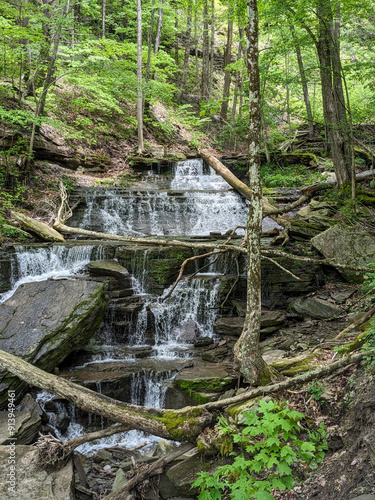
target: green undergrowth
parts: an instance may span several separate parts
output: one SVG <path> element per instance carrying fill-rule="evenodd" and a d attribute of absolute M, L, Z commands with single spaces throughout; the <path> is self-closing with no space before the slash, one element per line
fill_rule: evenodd
<path fill-rule="evenodd" d="M 321 174 L 311 170 L 311 169 L 304 165 L 292 165 L 283 167 L 279 167 L 273 164 L 266 164 L 261 167 L 262 184 L 266 188 L 275 188 L 279 187 L 288 188 L 297 188 L 317 182 L 323 182 L 326 178 Z"/>
<path fill-rule="evenodd" d="M 305 427 L 303 414 L 293 410 L 285 403 L 272 400 L 261 400 L 257 408 L 243 413 L 244 419 L 244 425 L 240 428 L 234 426 L 222 417 L 219 422 L 219 432 L 228 442 L 226 448 L 230 457 L 234 457 L 232 463 L 218 467 L 214 473 L 202 472 L 192 486 L 200 489 L 198 500 L 220 500 L 224 498 L 239 500 L 257 499 L 262 500 L 271 500 L 275 498 L 273 494 L 275 490 L 284 491 L 293 488 L 295 482 L 304 478 L 309 470 L 315 469 L 324 457 L 324 451 L 328 448 L 325 439 L 326 431 L 322 423 L 316 430 L 310 430 Z"/>

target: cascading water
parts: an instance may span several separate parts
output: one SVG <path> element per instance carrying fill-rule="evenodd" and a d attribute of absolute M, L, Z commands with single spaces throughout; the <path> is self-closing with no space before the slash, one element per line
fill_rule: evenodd
<path fill-rule="evenodd" d="M 6 293 L 0 294 L 0 304 L 9 298 L 21 284 L 36 281 L 43 281 L 52 278 L 56 279 L 69 277 L 76 273 L 92 260 L 100 260 L 105 258 L 105 247 L 98 245 L 78 245 L 70 246 L 55 245 L 47 247 L 37 247 L 15 246 L 14 252 L 11 256 L 11 279 L 12 289 Z"/>
<path fill-rule="evenodd" d="M 59 440 L 66 441 L 82 435 L 86 433 L 87 429 L 78 422 L 74 405 L 70 404 L 66 407 L 62 402 L 54 400 L 55 396 L 45 391 L 41 391 L 36 398 L 37 401 L 48 418 L 48 425 L 52 428 L 54 433 Z M 176 372 L 170 371 L 163 373 L 156 373 L 152 371 L 144 371 L 132 374 L 131 385 L 131 403 L 137 405 L 145 406 L 155 408 L 162 408 L 164 404 L 166 393 L 168 387 L 166 381 L 174 377 Z M 132 430 L 133 431 L 123 432 L 113 436 L 81 445 L 76 450 L 84 454 L 89 454 L 99 449 L 114 446 L 122 446 L 126 448 L 131 448 L 142 442 L 147 441 L 147 450 L 161 439 L 155 436 L 149 436 L 140 431 Z M 58 419 L 60 422 L 62 417 L 69 417 L 70 422 L 68 428 L 63 433 L 58 427 Z M 97 420 L 92 414 L 88 414 L 88 426 L 98 427 L 94 425 Z M 49 411 L 46 406 L 50 401 L 54 401 L 54 411 Z M 97 385 L 97 392 L 101 392 L 100 382 Z M 103 419 L 101 418 L 99 427 L 103 426 Z"/>
<path fill-rule="evenodd" d="M 210 168 L 205 170 L 202 160 L 197 159 L 179 162 L 176 167 L 170 190 L 141 190 L 132 192 L 99 189 L 87 195 L 87 206 L 79 226 L 88 229 L 131 236 L 138 235 L 188 235 L 193 236 L 206 235 L 212 232 L 224 232 L 238 225 L 246 224 L 247 204 L 237 193 L 233 192 L 228 184 Z"/>

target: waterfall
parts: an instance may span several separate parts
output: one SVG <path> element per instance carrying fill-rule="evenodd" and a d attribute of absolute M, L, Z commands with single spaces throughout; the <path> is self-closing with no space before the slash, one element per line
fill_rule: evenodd
<path fill-rule="evenodd" d="M 46 247 L 30 247 L 29 246 L 14 246 L 14 254 L 11 255 L 11 279 L 12 289 L 0 295 L 0 304 L 10 298 L 18 287 L 22 284 L 35 281 L 42 281 L 51 278 L 66 278 L 76 273 L 92 260 L 100 260 L 105 258 L 105 247 L 101 245 L 76 245 L 72 246 L 54 245 Z"/>
<path fill-rule="evenodd" d="M 245 225 L 247 213 L 247 202 L 234 192 L 226 182 L 210 168 L 205 168 L 201 159 L 178 162 L 174 170 L 174 176 L 170 184 L 170 189 L 161 189 L 129 191 L 110 189 L 97 189 L 86 196 L 87 207 L 79 224 L 82 228 L 130 236 L 139 235 L 189 235 L 194 236 L 205 235 L 211 232 L 224 232 L 238 225 Z"/>

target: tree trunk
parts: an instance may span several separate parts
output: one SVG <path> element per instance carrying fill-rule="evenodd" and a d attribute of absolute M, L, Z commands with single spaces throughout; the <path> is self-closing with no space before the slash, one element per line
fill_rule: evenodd
<path fill-rule="evenodd" d="M 144 149 L 143 136 L 143 102 L 142 79 L 142 5 L 141 0 L 137 0 L 137 111 L 138 133 L 138 154 L 142 154 Z"/>
<path fill-rule="evenodd" d="M 262 190 L 260 174 L 260 130 L 261 126 L 260 101 L 259 59 L 258 44 L 258 19 L 257 0 L 247 0 L 247 10 L 248 20 L 246 28 L 247 48 L 246 61 L 249 83 L 249 114 L 250 118 L 249 131 L 249 182 L 251 197 L 247 225 L 247 304 L 244 328 L 239 339 L 234 347 L 234 354 L 235 360 L 244 379 L 253 385 L 265 385 L 271 380 L 271 374 L 267 365 L 262 358 L 259 347 L 261 308 L 261 255 L 260 238 L 262 229 L 263 207 Z"/>
<path fill-rule="evenodd" d="M 212 96 L 213 90 L 213 82 L 214 64 L 214 60 L 215 38 L 215 1 L 213 0 L 211 2 L 211 34 L 210 43 L 209 66 L 209 98 L 213 97 Z"/>
<path fill-rule="evenodd" d="M 158 15 L 157 24 L 155 41 L 154 52 L 156 54 L 158 53 L 160 45 L 162 29 L 163 19 L 163 8 L 159 6 Z M 163 0 L 159 0 L 161 5 L 163 4 Z"/>
<path fill-rule="evenodd" d="M 237 104 L 238 96 L 240 89 L 240 71 L 236 71 L 235 83 L 233 100 L 232 111 L 232 119 L 235 120 L 237 108 Z M 237 60 L 241 59 L 242 50 L 242 46 L 241 37 L 242 39 L 241 32 L 241 28 L 239 32 L 240 36 L 240 40 L 238 46 L 238 51 Z"/>
<path fill-rule="evenodd" d="M 304 100 L 307 116 L 309 133 L 309 137 L 312 138 L 314 137 L 314 124 L 311 105 L 309 95 L 308 86 L 308 82 L 303 62 L 301 50 L 295 33 L 295 29 L 293 25 L 290 25 L 290 29 L 295 46 L 299 70 L 303 92 Z"/>
<path fill-rule="evenodd" d="M 193 442 L 206 426 L 212 422 L 213 416 L 205 410 L 194 407 L 187 407 L 180 410 L 164 410 L 144 407 L 125 403 L 95 392 L 64 379 L 48 373 L 0 349 L 0 366 L 4 368 L 25 381 L 30 385 L 58 395 L 74 403 L 77 407 L 94 414 L 99 415 L 112 421 L 128 425 L 133 429 L 139 430 L 172 440 Z"/>
<path fill-rule="evenodd" d="M 148 47 L 148 53 L 146 69 L 146 82 L 148 82 L 149 81 L 150 73 L 151 57 L 152 49 L 152 43 L 154 24 L 155 8 L 154 10 L 155 0 L 152 0 L 151 14 L 150 25 L 147 41 Z"/>
<path fill-rule="evenodd" d="M 207 0 L 204 0 L 203 21 L 203 37 L 202 56 L 201 89 L 201 94 L 203 99 L 209 99 L 209 35 L 208 12 L 208 4 Z"/>
<path fill-rule="evenodd" d="M 334 74 L 337 74 L 337 68 L 333 69 L 333 64 L 337 65 L 337 54 L 332 59 L 332 50 L 336 50 L 332 38 L 333 15 L 331 3 L 326 0 L 318 0 L 317 13 L 319 20 L 319 36 L 316 42 L 320 68 L 324 117 L 329 143 L 331 148 L 332 158 L 338 185 L 340 186 L 348 182 L 351 176 L 350 159 L 346 158 L 345 151 L 345 142 L 346 138 L 344 136 L 347 120 L 341 121 L 339 117 L 342 112 L 341 104 L 337 103 L 339 98 L 337 94 L 338 82 L 333 83 Z"/>
<path fill-rule="evenodd" d="M 181 80 L 181 86 L 184 90 L 186 83 L 189 65 L 190 50 L 191 44 L 191 30 L 192 22 L 191 24 L 192 10 L 192 0 L 189 0 L 188 6 L 187 17 L 186 41 L 184 57 L 183 70 Z"/>
<path fill-rule="evenodd" d="M 105 38 L 106 28 L 105 29 L 106 23 L 106 0 L 102 0 L 102 27 L 101 25 L 102 31 L 102 38 Z"/>
<path fill-rule="evenodd" d="M 227 120 L 228 104 L 229 97 L 230 93 L 231 75 L 231 71 L 225 69 L 229 65 L 231 61 L 231 54 L 233 34 L 233 23 L 232 14 L 233 10 L 231 8 L 228 13 L 229 17 L 228 24 L 227 40 L 224 57 L 224 77 L 223 98 L 220 114 L 221 118 L 226 121 Z"/>

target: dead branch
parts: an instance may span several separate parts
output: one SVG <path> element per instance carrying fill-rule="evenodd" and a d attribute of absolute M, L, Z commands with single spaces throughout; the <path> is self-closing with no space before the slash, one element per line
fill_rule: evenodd
<path fill-rule="evenodd" d="M 168 293 L 162 300 L 163 301 L 164 301 L 171 296 L 171 295 L 182 278 L 184 270 L 187 264 L 190 262 L 203 258 L 213 255 L 218 255 L 222 254 L 226 252 L 225 250 L 220 250 L 222 251 L 215 251 L 188 258 L 182 263 L 178 276 L 173 286 Z"/>
<path fill-rule="evenodd" d="M 303 281 L 303 280 L 281 265 L 273 259 L 269 257 L 266 256 L 262 256 L 262 258 L 267 260 L 271 262 L 293 278 L 298 281 Z"/>
<path fill-rule="evenodd" d="M 131 427 L 124 425 L 115 425 L 102 430 L 85 434 L 64 442 L 56 438 L 51 434 L 44 435 L 40 434 L 38 441 L 33 445 L 38 448 L 39 454 L 39 465 L 46 470 L 57 470 L 63 467 L 69 459 L 75 448 L 85 443 L 111 436 L 115 434 L 131 430 Z"/>
<path fill-rule="evenodd" d="M 374 306 L 361 317 L 354 322 L 343 330 L 335 337 L 334 336 L 334 340 L 338 340 L 342 338 L 345 334 L 353 330 L 370 319 L 375 313 L 375 306 Z"/>
<path fill-rule="evenodd" d="M 182 455 L 193 449 L 193 445 L 188 444 L 180 447 L 156 461 L 139 472 L 125 484 L 117 490 L 106 496 L 103 500 L 127 500 L 130 495 L 130 491 L 145 480 L 151 477 L 162 473 L 166 465 Z"/>

